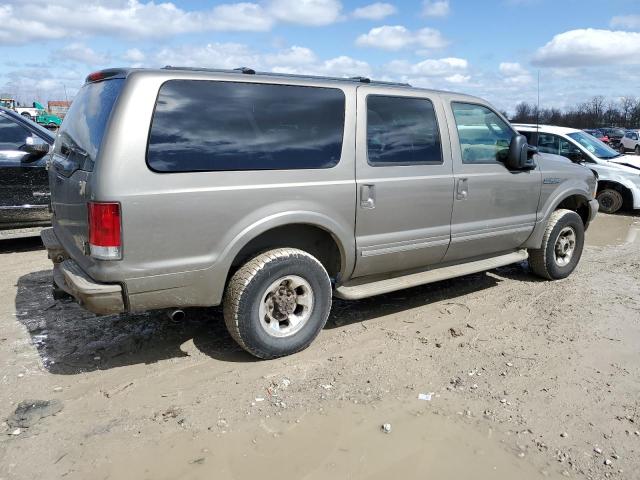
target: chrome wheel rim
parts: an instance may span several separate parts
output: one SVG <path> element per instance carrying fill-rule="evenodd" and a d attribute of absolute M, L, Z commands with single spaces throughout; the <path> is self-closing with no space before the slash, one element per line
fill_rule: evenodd
<path fill-rule="evenodd" d="M 571 260 L 574 254 L 576 245 L 576 235 L 574 229 L 568 226 L 562 229 L 556 241 L 554 250 L 555 252 L 555 261 L 560 266 L 566 266 Z"/>
<path fill-rule="evenodd" d="M 262 296 L 259 309 L 259 317 L 260 325 L 267 334 L 273 337 L 280 338 L 291 336 L 301 330 L 307 323 L 313 310 L 314 300 L 313 291 L 309 283 L 301 277 L 293 275 L 289 275 L 280 278 L 269 285 Z"/>

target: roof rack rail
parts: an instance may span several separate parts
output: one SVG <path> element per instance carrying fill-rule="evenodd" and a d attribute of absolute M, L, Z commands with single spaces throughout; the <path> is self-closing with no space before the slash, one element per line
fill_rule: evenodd
<path fill-rule="evenodd" d="M 249 67 L 241 67 L 234 69 L 221 69 L 198 67 L 189 67 L 173 66 L 167 65 L 162 69 L 171 70 L 178 70 L 200 72 L 229 73 L 239 74 L 237 73 L 256 75 L 263 75 L 275 77 L 311 79 L 350 82 L 356 82 L 377 85 L 382 85 L 412 87 L 409 83 L 370 80 L 368 77 L 361 76 L 351 77 L 339 77 L 284 73 L 270 72 L 265 72 L 257 71 Z"/>

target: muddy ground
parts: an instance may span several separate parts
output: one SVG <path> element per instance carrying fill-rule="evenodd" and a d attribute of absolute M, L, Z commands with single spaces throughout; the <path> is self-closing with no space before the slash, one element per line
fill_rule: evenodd
<path fill-rule="evenodd" d="M 0 266 L 0 428 L 0 479 L 39 479 L 310 478 L 453 478 L 530 479 L 541 478 L 638 479 L 640 467 L 640 217 L 600 215 L 588 234 L 588 245 L 578 270 L 568 279 L 550 284 L 529 275 L 526 263 L 357 302 L 336 301 L 327 327 L 309 349 L 292 357 L 258 362 L 233 344 L 224 328 L 219 309 L 191 311 L 184 322 L 176 325 L 160 314 L 95 317 L 72 303 L 55 303 L 50 295 L 51 268 L 38 239 L 0 240 Z M 380 427 L 389 424 L 388 434 Z"/>

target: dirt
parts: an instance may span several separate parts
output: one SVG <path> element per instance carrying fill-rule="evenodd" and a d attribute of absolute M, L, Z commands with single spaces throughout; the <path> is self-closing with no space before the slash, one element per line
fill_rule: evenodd
<path fill-rule="evenodd" d="M 222 323 L 220 309 L 190 310 L 184 323 L 172 323 L 164 314 L 94 317 L 73 303 L 54 302 L 50 292 L 50 265 L 38 239 L 0 240 L 0 296 L 0 421 L 0 479 L 99 478 L 127 479 L 224 478 L 423 478 L 539 478 L 638 479 L 640 459 L 640 217 L 600 215 L 588 233 L 587 245 L 579 268 L 566 280 L 550 283 L 531 276 L 526 263 L 356 302 L 336 301 L 327 326 L 312 346 L 294 357 L 258 362 L 233 344 Z M 20 403 L 34 399 L 65 406 L 20 429 L 8 424 Z"/>

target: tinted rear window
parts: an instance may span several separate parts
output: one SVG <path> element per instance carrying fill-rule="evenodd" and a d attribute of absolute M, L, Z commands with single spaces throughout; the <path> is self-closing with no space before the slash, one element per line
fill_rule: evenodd
<path fill-rule="evenodd" d="M 68 175 L 78 169 L 92 171 L 113 106 L 124 84 L 124 79 L 113 79 L 84 85 L 74 99 L 70 108 L 65 117 L 60 129 L 54 152 L 54 164 L 57 170 Z"/>
<path fill-rule="evenodd" d="M 440 138 L 435 112 L 431 100 L 418 98 L 371 95 L 367 97 L 367 134 L 368 162 L 373 166 L 421 165 L 443 163 Z"/>
<path fill-rule="evenodd" d="M 164 83 L 160 90 L 150 132 L 147 160 L 150 168 L 159 172 L 294 169 L 309 169 L 330 168 L 338 163 L 341 155 L 344 124 L 345 96 L 339 89 L 250 83 L 186 80 L 174 80 Z"/>

